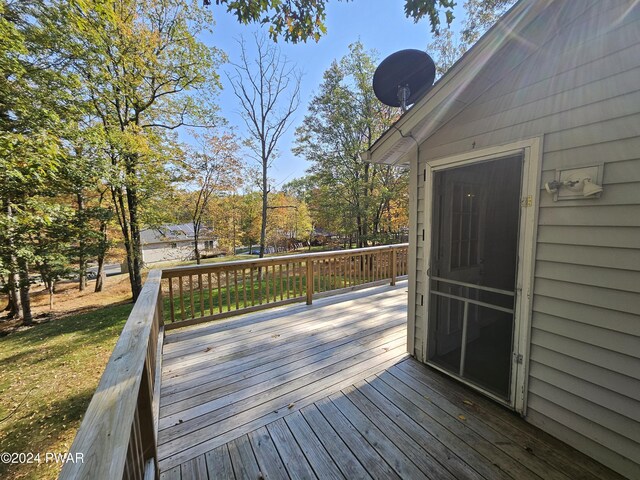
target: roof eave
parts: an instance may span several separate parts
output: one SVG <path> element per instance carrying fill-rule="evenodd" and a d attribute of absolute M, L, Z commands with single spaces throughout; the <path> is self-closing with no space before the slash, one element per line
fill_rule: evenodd
<path fill-rule="evenodd" d="M 495 50 L 495 46 L 492 42 L 492 37 L 501 31 L 507 39 L 511 32 L 527 25 L 548 2 L 536 2 L 529 0 L 520 0 L 459 59 L 440 79 L 371 146 L 361 157 L 368 162 L 395 165 L 408 165 L 407 154 L 418 144 L 422 142 L 448 120 L 447 115 L 464 107 L 467 104 L 459 99 L 459 94 L 467 85 L 465 76 L 469 74 L 474 75 L 485 61 L 483 54 L 489 49 Z"/>

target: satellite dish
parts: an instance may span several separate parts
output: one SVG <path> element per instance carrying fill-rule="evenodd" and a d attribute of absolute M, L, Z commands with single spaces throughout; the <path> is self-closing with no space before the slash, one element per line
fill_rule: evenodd
<path fill-rule="evenodd" d="M 400 107 L 405 111 L 408 105 L 412 104 L 427 90 L 431 87 L 435 78 L 435 64 L 429 55 L 424 51 L 413 49 L 406 49 L 394 53 L 383 60 L 376 70 L 373 77 L 373 88 L 377 98 L 383 103 L 389 106 Z"/>

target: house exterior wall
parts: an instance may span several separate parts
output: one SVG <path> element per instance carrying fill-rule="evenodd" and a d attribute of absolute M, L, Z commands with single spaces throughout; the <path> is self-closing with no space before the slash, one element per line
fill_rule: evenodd
<path fill-rule="evenodd" d="M 142 246 L 142 251 L 143 261 L 145 264 L 174 261 L 184 261 L 194 259 L 194 244 L 192 240 L 182 241 L 160 243 L 146 244 Z M 205 241 L 199 242 L 199 248 L 201 253 L 205 252 Z M 171 248 L 171 243 L 176 243 L 176 248 Z"/>
<path fill-rule="evenodd" d="M 421 144 L 419 165 L 412 169 L 412 225 L 415 272 L 410 289 L 409 345 L 416 357 L 422 360 L 425 335 L 422 303 L 427 291 L 423 233 L 427 204 L 423 174 L 426 161 L 542 135 L 543 147 L 540 193 L 535 205 L 539 208 L 528 385 L 527 420 L 630 478 L 640 478 L 640 6 L 629 1 L 570 2 L 556 1 L 538 19 L 519 33 L 518 48 L 495 56 L 476 77 L 480 83 L 484 75 L 501 68 L 501 79 L 489 87 Z M 595 164 L 604 162 L 603 195 L 599 198 L 555 202 L 544 190 L 543 183 L 555 179 L 555 169 Z M 557 25 L 549 29 L 551 14 Z"/>
<path fill-rule="evenodd" d="M 161 262 L 187 260 L 193 257 L 194 248 L 192 240 L 187 242 L 176 242 L 176 248 L 171 248 L 171 242 L 143 245 L 142 248 L 143 262 L 146 264 Z"/>

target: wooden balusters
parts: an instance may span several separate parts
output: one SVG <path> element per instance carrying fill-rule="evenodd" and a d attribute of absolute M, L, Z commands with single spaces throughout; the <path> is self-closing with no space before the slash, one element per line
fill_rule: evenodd
<path fill-rule="evenodd" d="M 251 305 L 255 307 L 254 290 L 254 266 L 250 267 L 250 280 L 251 298 Z"/>
<path fill-rule="evenodd" d="M 379 284 L 388 280 L 393 286 L 398 278 L 407 274 L 407 245 L 394 245 L 341 251 L 310 253 L 291 256 L 273 257 L 187 267 L 167 268 L 163 273 L 163 278 L 167 279 L 169 296 L 168 304 L 170 324 L 166 328 L 226 317 L 245 311 L 251 311 L 275 305 L 301 301 L 312 302 L 314 294 L 323 296 L 348 289 L 360 288 L 372 284 Z M 174 280 L 178 282 L 176 291 Z"/>
<path fill-rule="evenodd" d="M 217 297 L 218 309 L 219 313 L 222 313 L 222 300 L 221 279 L 221 273 L 219 270 L 217 273 L 217 290 L 218 294 Z"/>
<path fill-rule="evenodd" d="M 190 310 L 191 318 L 194 318 L 194 305 L 193 284 L 193 276 L 189 274 L 189 283 L 188 281 L 189 286 L 190 306 Z"/>
<path fill-rule="evenodd" d="M 313 260 L 307 258 L 306 265 L 306 301 L 307 305 L 312 305 L 312 300 L 314 288 L 314 277 Z"/>
<path fill-rule="evenodd" d="M 173 283 L 173 279 L 169 277 L 169 301 L 170 315 L 170 319 L 172 323 L 175 322 L 175 309 L 174 304 Z"/>
<path fill-rule="evenodd" d="M 398 250 L 394 249 L 390 251 L 390 259 L 391 275 L 390 273 L 391 281 L 390 283 L 393 287 L 396 283 L 397 271 L 397 251 Z"/>
<path fill-rule="evenodd" d="M 244 267 L 242 269 L 242 280 L 243 300 L 244 308 L 248 307 L 247 306 L 247 297 L 246 278 L 246 271 Z"/>
<path fill-rule="evenodd" d="M 210 271 L 208 274 L 208 285 L 209 305 L 209 309 L 210 315 L 213 315 L 214 310 L 213 309 L 213 294 L 212 275 Z"/>
<path fill-rule="evenodd" d="M 185 314 L 184 299 L 183 290 L 182 277 L 178 277 L 179 285 L 179 294 L 180 298 L 181 316 L 181 320 L 184 321 L 185 319 Z"/>
<path fill-rule="evenodd" d="M 200 303 L 200 317 L 204 317 L 205 316 L 204 309 L 204 295 L 203 284 L 202 275 L 200 274 L 199 273 L 198 278 L 199 295 Z"/>

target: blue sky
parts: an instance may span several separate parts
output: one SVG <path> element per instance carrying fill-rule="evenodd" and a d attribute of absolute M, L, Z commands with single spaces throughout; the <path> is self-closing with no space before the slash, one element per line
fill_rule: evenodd
<path fill-rule="evenodd" d="M 359 39 L 368 50 L 375 49 L 381 60 L 395 51 L 407 48 L 425 49 L 432 40 L 429 23 L 426 18 L 417 24 L 403 15 L 404 0 L 354 0 L 349 2 L 330 0 L 327 7 L 327 34 L 317 43 L 311 41 L 294 45 L 278 41 L 283 53 L 303 71 L 301 90 L 301 104 L 289 129 L 283 136 L 279 145 L 280 154 L 273 164 L 270 174 L 278 186 L 294 178 L 303 176 L 309 165 L 304 159 L 294 156 L 291 150 L 294 143 L 294 130 L 303 120 L 309 102 L 321 83 L 323 73 L 334 59 L 338 59 L 348 53 L 348 46 Z M 208 35 L 202 40 L 225 51 L 231 61 L 238 58 L 238 47 L 236 41 L 241 35 L 249 36 L 260 28 L 255 25 L 244 26 L 238 23 L 233 15 L 228 14 L 223 7 L 212 5 L 216 22 L 212 35 Z M 220 73 L 224 88 L 219 97 L 220 113 L 236 128 L 236 132 L 241 138 L 244 134 L 244 126 L 235 96 L 224 73 L 229 67 L 225 65 Z"/>

